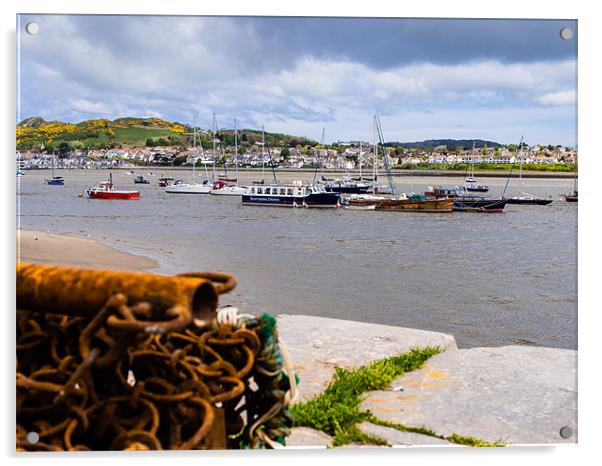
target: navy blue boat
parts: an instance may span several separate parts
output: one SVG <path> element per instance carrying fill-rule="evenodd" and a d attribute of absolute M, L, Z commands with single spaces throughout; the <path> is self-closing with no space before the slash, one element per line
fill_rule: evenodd
<path fill-rule="evenodd" d="M 326 192 L 323 188 L 316 186 L 288 185 L 279 185 L 253 186 L 249 187 L 246 193 L 242 195 L 242 205 L 274 206 L 285 207 L 332 208 L 338 208 L 340 205 L 340 194 L 333 192 Z"/>
<path fill-rule="evenodd" d="M 472 194 L 459 187 L 447 188 L 435 187 L 428 190 L 425 194 L 427 198 L 444 199 L 454 199 L 453 208 L 454 211 L 480 212 L 503 212 L 508 199 L 500 198 L 493 198 L 488 196 Z"/>
<path fill-rule="evenodd" d="M 64 185 L 64 178 L 60 176 L 55 176 L 50 179 L 45 180 L 47 185 Z"/>

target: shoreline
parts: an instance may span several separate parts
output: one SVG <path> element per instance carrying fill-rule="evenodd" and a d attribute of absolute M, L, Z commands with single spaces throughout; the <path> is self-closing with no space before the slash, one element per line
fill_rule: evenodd
<path fill-rule="evenodd" d="M 391 169 L 393 177 L 464 177 L 466 171 L 462 170 L 448 170 L 432 169 L 428 170 L 418 169 Z M 515 179 L 523 178 L 544 179 L 573 179 L 576 174 L 572 171 L 559 172 L 545 171 L 530 171 L 524 170 L 520 176 L 518 172 L 513 172 L 510 178 Z M 139 165 L 141 166 L 103 168 L 81 169 L 87 171 L 93 170 L 108 171 L 164 171 L 183 172 L 192 170 L 192 166 L 180 167 L 165 166 L 161 165 L 154 166 Z M 508 171 L 496 170 L 480 170 L 476 169 L 475 174 L 482 178 L 508 178 Z M 313 176 L 315 169 L 311 168 L 292 169 L 288 168 L 282 169 L 277 167 L 276 174 L 308 174 Z M 322 174 L 330 174 L 359 176 L 359 170 L 330 169 L 326 170 L 321 170 Z M 264 172 L 267 176 L 271 176 L 271 170 L 268 166 L 264 169 L 261 168 L 239 167 L 239 172 L 244 173 L 260 173 Z M 50 169 L 35 168 L 24 171 L 46 171 Z M 369 177 L 373 173 L 370 171 L 364 171 L 362 176 Z M 383 171 L 379 175 L 380 179 L 386 176 Z M 225 169 L 223 166 L 215 168 L 217 171 Z M 80 169 L 71 167 L 70 171 L 79 171 Z M 64 171 L 64 168 L 58 168 L 57 171 Z M 197 167 L 198 171 L 203 167 Z M 228 170 L 233 171 L 232 166 Z"/>
<path fill-rule="evenodd" d="M 88 239 L 76 236 L 59 235 L 44 231 L 28 230 L 17 230 L 17 248 L 16 252 L 17 262 L 46 263 L 53 263 L 58 265 L 91 268 L 137 271 L 148 271 L 159 268 L 159 262 L 149 257 L 124 251 L 94 239 Z"/>

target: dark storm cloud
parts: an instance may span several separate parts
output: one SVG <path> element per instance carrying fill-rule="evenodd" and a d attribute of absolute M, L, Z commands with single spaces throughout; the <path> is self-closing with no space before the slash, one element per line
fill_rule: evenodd
<path fill-rule="evenodd" d="M 361 62 L 373 67 L 384 68 L 419 62 L 450 64 L 485 59 L 499 60 L 504 63 L 572 59 L 576 54 L 576 40 L 566 41 L 561 39 L 559 33 L 561 28 L 569 26 L 576 30 L 576 22 L 563 20 L 467 20 L 445 19 L 412 19 L 298 18 L 293 21 L 280 18 L 257 18 L 252 20 L 266 49 L 271 55 L 278 54 L 282 63 L 297 56 L 307 54 L 326 59 L 341 59 Z M 282 50 L 282 44 L 286 44 L 286 50 Z"/>

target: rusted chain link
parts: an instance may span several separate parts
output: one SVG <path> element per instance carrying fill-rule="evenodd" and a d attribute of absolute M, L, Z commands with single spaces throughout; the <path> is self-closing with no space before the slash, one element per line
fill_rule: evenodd
<path fill-rule="evenodd" d="M 127 288 L 112 284 L 111 291 L 122 290 L 108 296 L 103 305 L 94 310 L 70 307 L 68 315 L 61 315 L 62 308 L 50 313 L 51 303 L 38 303 L 44 312 L 37 312 L 34 305 L 41 295 L 23 300 L 28 306 L 17 311 L 17 449 L 32 451 L 133 450 L 266 447 L 275 442 L 282 442 L 292 423 L 283 394 L 289 389 L 288 378 L 283 372 L 277 348 L 272 340 L 277 339 L 271 317 L 267 316 L 221 325 L 214 318 L 210 324 L 199 325 L 185 315 L 191 312 L 192 304 L 177 303 L 171 297 L 167 304 L 144 301 L 142 289 L 133 301 L 127 294 Z M 218 293 L 230 290 L 237 282 L 226 274 L 189 274 L 188 279 L 208 279 L 219 282 Z M 34 444 L 27 441 L 28 432 L 38 433 L 39 441 Z M 26 284 L 30 293 L 35 287 L 31 280 Z M 53 282 L 43 281 L 46 292 Z M 34 269 L 29 269 L 30 276 L 39 276 Z M 164 292 L 155 290 L 153 297 Z M 77 303 L 70 297 L 70 306 Z"/>

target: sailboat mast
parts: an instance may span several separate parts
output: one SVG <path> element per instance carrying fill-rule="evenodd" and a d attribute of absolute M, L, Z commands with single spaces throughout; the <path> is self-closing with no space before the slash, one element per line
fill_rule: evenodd
<path fill-rule="evenodd" d="M 519 175 L 519 179 L 522 179 L 522 169 L 523 159 L 522 152 L 522 148 L 524 136 L 523 134 L 521 137 L 521 140 L 519 146 L 520 156 Z"/>
<path fill-rule="evenodd" d="M 318 171 L 319 163 L 318 164 L 319 155 L 318 156 L 316 159 L 316 165 L 313 178 L 312 185 L 315 185 L 316 181 L 316 176 Z M 322 147 L 324 146 L 324 142 L 325 128 L 323 128 L 320 146 Z M 319 154 L 319 150 L 318 153 Z"/>
<path fill-rule="evenodd" d="M 501 197 L 504 198 L 508 187 L 511 176 L 514 166 L 516 162 L 516 158 L 515 160 L 511 166 L 506 183 L 504 189 L 503 189 Z M 520 148 L 522 147 L 523 141 L 524 136 L 521 136 L 521 137 L 517 151 L 517 157 L 518 159 Z"/>
<path fill-rule="evenodd" d="M 236 119 L 234 119 L 234 128 L 235 148 L 235 165 L 237 184 L 238 182 L 238 176 L 239 178 L 238 169 L 238 165 L 237 160 L 238 156 L 237 137 L 238 136 L 237 123 Z"/>
<path fill-rule="evenodd" d="M 395 195 L 394 186 L 391 169 L 390 163 L 385 145 L 385 142 L 383 133 L 382 128 L 378 114 L 375 115 L 377 124 L 379 140 L 383 148 L 383 158 L 385 169 L 387 176 L 390 190 L 393 197 Z"/>
<path fill-rule="evenodd" d="M 472 165 L 472 170 L 471 177 L 474 181 L 474 165 L 476 156 L 475 151 L 475 142 L 473 139 L 473 148 Z"/>
<path fill-rule="evenodd" d="M 269 156 L 270 162 L 270 164 L 272 171 L 274 182 L 276 184 L 278 184 L 278 182 L 275 171 L 274 163 L 269 148 L 269 144 L 267 147 L 267 151 Z M 264 143 L 264 148 L 265 146 L 265 133 L 263 125 L 262 126 L 262 136 Z"/>
<path fill-rule="evenodd" d="M 376 134 L 376 117 L 374 114 L 373 119 L 373 190 L 372 190 L 374 195 L 375 194 L 376 186 L 376 175 L 377 155 Z"/>
<path fill-rule="evenodd" d="M 194 124 L 193 133 L 193 161 L 192 180 L 193 184 L 195 180 L 195 171 L 197 159 L 196 155 L 196 139 L 197 135 L 196 120 L 197 119 L 193 118 L 193 126 Z"/>
<path fill-rule="evenodd" d="M 264 126 L 262 122 L 262 154 L 261 152 L 262 158 L 262 179 L 266 178 L 265 177 L 265 137 Z"/>
<path fill-rule="evenodd" d="M 576 146 L 575 151 L 575 168 L 574 173 L 575 171 L 574 182 L 574 190 L 573 195 L 577 195 L 576 194 L 578 191 L 577 180 L 578 172 L 577 168 L 578 162 L 578 149 Z"/>
<path fill-rule="evenodd" d="M 358 161 L 359 163 L 359 171 L 360 183 L 362 180 L 362 142 L 360 138 L 359 149 Z"/>
<path fill-rule="evenodd" d="M 217 180 L 216 179 L 216 125 L 217 127 L 215 113 L 213 113 L 213 129 L 212 127 L 213 133 L 213 181 Z"/>

